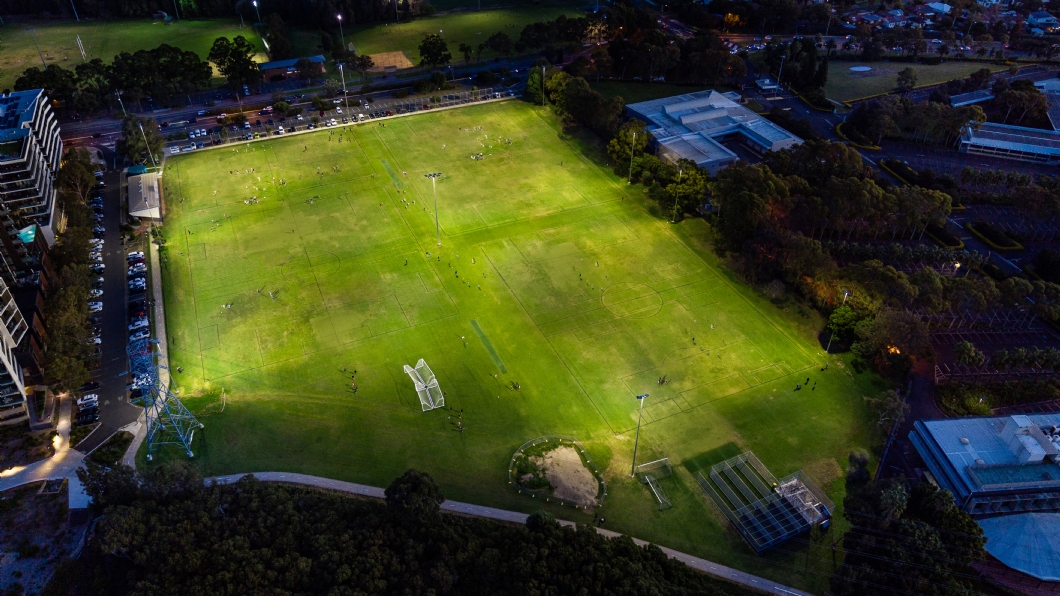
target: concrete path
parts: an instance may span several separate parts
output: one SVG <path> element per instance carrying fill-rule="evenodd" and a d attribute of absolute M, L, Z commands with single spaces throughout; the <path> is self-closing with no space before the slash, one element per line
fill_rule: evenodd
<path fill-rule="evenodd" d="M 149 253 L 151 273 L 151 294 L 153 317 L 153 335 L 157 340 L 160 354 L 157 361 L 159 366 L 159 382 L 169 387 L 171 373 L 168 369 L 168 346 L 167 341 L 161 269 L 158 247 L 152 242 L 149 246 Z"/>
<path fill-rule="evenodd" d="M 50 458 L 32 463 L 25 466 L 17 466 L 0 472 L 0 492 L 28 484 L 50 480 L 68 479 L 68 504 L 70 509 L 83 509 L 88 507 L 89 497 L 85 494 L 83 486 L 76 475 L 76 470 L 82 466 L 84 454 L 70 447 L 70 440 L 72 399 L 66 398 L 60 400 L 57 427 L 58 436 L 54 440 L 55 454 Z"/>
<path fill-rule="evenodd" d="M 664 547 L 658 547 L 668 556 L 706 574 L 763 592 L 780 596 L 810 596 L 810 594 L 772 581 Z M 384 498 L 384 489 L 376 487 L 295 473 L 262 472 L 252 474 L 256 479 L 267 482 L 279 482 L 309 486 L 375 498 Z M 492 519 L 514 523 L 525 524 L 529 514 L 446 500 L 440 507 L 443 511 Z M 235 474 L 205 479 L 207 484 L 230 484 L 249 474 Z M 623 535 L 600 528 L 595 528 L 599 534 L 612 539 Z M 645 546 L 648 542 L 633 537 L 634 544 Z M 575 526 L 575 522 L 560 520 L 560 524 L 571 527 Z"/>

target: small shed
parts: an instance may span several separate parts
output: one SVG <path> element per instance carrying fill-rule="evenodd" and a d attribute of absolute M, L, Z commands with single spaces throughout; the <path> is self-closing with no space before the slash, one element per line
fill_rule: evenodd
<path fill-rule="evenodd" d="M 161 219 L 161 194 L 159 182 L 159 175 L 155 173 L 144 172 L 136 175 L 130 175 L 127 180 L 129 214 L 134 217 L 153 219 L 157 220 Z M 129 172 L 132 174 L 132 167 Z"/>

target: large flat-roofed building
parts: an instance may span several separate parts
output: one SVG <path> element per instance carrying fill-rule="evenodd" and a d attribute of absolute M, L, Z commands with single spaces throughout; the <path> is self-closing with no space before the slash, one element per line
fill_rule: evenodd
<path fill-rule="evenodd" d="M 738 103 L 739 94 L 702 91 L 627 105 L 628 115 L 644 122 L 658 143 L 659 158 L 675 163 L 680 158 L 691 160 L 714 175 L 720 170 L 734 163 L 740 158 L 722 143 L 734 140 L 757 154 L 788 148 L 802 143 L 802 139 L 767 120 Z"/>
<path fill-rule="evenodd" d="M 54 244 L 59 215 L 56 203 L 54 181 L 60 166 L 63 147 L 59 134 L 59 125 L 42 89 L 0 94 L 0 258 L 0 274 L 11 286 L 14 279 L 39 265 L 25 233 L 21 239 L 17 233 L 33 226 L 38 226 L 47 245 Z"/>
<path fill-rule="evenodd" d="M 959 150 L 964 152 L 1018 160 L 1055 164 L 1060 163 L 1060 131 L 1056 131 L 993 123 L 984 123 L 977 130 L 970 126 L 965 127 L 962 133 Z"/>
<path fill-rule="evenodd" d="M 950 491 L 961 509 L 976 517 L 1028 512 L 1060 512 L 1060 413 L 1019 415 L 1004 417 L 917 421 L 910 433 L 910 440 L 938 485 Z"/>

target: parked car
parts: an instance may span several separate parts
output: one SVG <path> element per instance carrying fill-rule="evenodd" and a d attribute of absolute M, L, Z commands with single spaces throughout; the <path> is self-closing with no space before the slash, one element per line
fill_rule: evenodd
<path fill-rule="evenodd" d="M 100 345 L 102 340 L 98 337 L 90 337 L 87 341 L 88 344 L 93 345 Z"/>
<path fill-rule="evenodd" d="M 80 408 L 88 406 L 90 404 L 94 404 L 98 402 L 98 395 L 93 393 L 94 394 L 86 394 L 84 395 L 76 401 L 76 405 Z M 98 386 L 98 383 L 95 384 Z"/>
<path fill-rule="evenodd" d="M 149 320 L 145 317 L 134 320 L 128 327 L 128 331 L 132 331 L 143 328 L 149 326 Z"/>
<path fill-rule="evenodd" d="M 98 389 L 101 385 L 97 382 L 87 382 L 78 388 L 79 391 L 88 391 Z"/>
<path fill-rule="evenodd" d="M 105 266 L 103 263 L 94 263 L 89 269 L 94 273 L 100 274 L 104 272 Z"/>
<path fill-rule="evenodd" d="M 89 296 L 93 298 L 97 298 L 102 296 L 104 292 L 100 289 L 92 289 L 90 290 L 89 291 Z"/>
<path fill-rule="evenodd" d="M 145 255 L 145 253 L 141 251 L 132 251 L 127 254 L 127 258 L 131 260 L 135 258 L 143 259 Z"/>
<path fill-rule="evenodd" d="M 97 313 L 102 311 L 103 307 L 103 302 L 99 301 L 88 302 L 88 307 L 90 312 Z"/>
<path fill-rule="evenodd" d="M 130 335 L 129 341 L 137 341 L 142 339 L 146 339 L 150 337 L 150 333 L 149 330 L 142 330 Z"/>
<path fill-rule="evenodd" d="M 83 415 L 79 414 L 75 420 L 75 424 L 79 426 L 96 423 L 99 419 L 99 415 L 98 412 Z"/>

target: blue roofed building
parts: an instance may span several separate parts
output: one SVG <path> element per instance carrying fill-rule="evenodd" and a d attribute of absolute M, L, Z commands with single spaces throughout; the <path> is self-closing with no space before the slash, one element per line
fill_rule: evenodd
<path fill-rule="evenodd" d="M 910 433 L 910 440 L 938 485 L 950 491 L 961 509 L 976 517 L 983 517 L 1026 512 L 1060 512 L 1060 413 L 1018 415 L 999 417 L 917 421 Z"/>
<path fill-rule="evenodd" d="M 289 59 L 266 62 L 257 64 L 263 78 L 267 81 L 277 76 L 285 77 L 298 75 L 298 69 L 297 64 L 302 58 Z M 323 64 L 326 63 L 326 58 L 322 55 L 304 57 L 311 63 L 316 64 L 321 64 L 321 72 L 323 72 Z"/>

